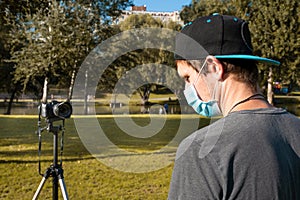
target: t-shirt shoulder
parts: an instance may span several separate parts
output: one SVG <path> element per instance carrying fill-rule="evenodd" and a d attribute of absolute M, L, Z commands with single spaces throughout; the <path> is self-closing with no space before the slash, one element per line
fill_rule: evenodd
<path fill-rule="evenodd" d="M 229 114 L 228 117 L 229 115 L 238 114 L 288 114 L 287 110 L 286 110 L 282 108 L 273 107 L 271 108 L 262 108 L 258 109 L 248 110 L 235 111 Z"/>

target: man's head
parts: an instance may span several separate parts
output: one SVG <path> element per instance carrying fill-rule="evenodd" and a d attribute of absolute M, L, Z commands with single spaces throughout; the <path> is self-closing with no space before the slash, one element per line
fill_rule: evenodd
<path fill-rule="evenodd" d="M 177 69 L 180 76 L 184 77 L 188 85 L 193 85 L 200 99 L 205 102 L 213 100 L 219 101 L 225 97 L 220 94 L 221 89 L 227 93 L 229 89 L 224 86 L 233 88 L 233 83 L 237 83 L 241 86 L 249 89 L 251 93 L 257 92 L 257 88 L 258 72 L 256 62 L 263 62 L 269 64 L 280 65 L 278 61 L 260 57 L 253 55 L 250 33 L 247 22 L 236 17 L 216 14 L 210 16 L 198 18 L 184 27 L 180 34 L 177 35 L 176 40 L 175 57 L 177 64 Z M 230 84 L 227 83 L 222 86 L 220 84 L 230 80 Z"/>

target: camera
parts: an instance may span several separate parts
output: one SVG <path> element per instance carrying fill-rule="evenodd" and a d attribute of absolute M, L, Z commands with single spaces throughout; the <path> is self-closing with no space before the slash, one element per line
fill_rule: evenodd
<path fill-rule="evenodd" d="M 71 118 L 70 117 L 72 113 L 72 107 L 70 103 L 71 102 L 63 102 L 53 101 L 49 103 L 42 103 L 41 108 L 41 115 L 42 117 L 54 120 L 56 119 L 58 120 L 67 118 Z"/>

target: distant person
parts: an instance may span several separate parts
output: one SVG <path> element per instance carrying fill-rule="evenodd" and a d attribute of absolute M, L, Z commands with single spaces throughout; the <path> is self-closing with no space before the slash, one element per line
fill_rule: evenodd
<path fill-rule="evenodd" d="M 253 55 L 250 34 L 247 22 L 236 17 L 216 14 L 215 15 L 198 18 L 190 24 L 184 27 L 181 34 L 176 37 L 176 54 L 177 70 L 180 76 L 185 79 L 186 85 L 184 92 L 187 101 L 198 114 L 208 117 L 219 116 L 224 116 L 208 126 L 196 131 L 184 140 L 178 148 L 168 197 L 171 200 L 191 200 L 230 199 L 251 200 L 258 199 L 269 200 L 273 199 L 288 200 L 300 200 L 300 119 L 280 108 L 276 108 L 269 104 L 258 88 L 258 70 L 255 62 L 263 62 L 267 64 L 280 65 L 277 61 Z M 209 55 L 202 57 L 201 48 L 193 49 L 192 41 L 185 38 L 183 34 L 191 38 L 205 49 Z"/>
<path fill-rule="evenodd" d="M 165 113 L 168 114 L 169 107 L 168 103 L 165 103 L 164 106 Z"/>

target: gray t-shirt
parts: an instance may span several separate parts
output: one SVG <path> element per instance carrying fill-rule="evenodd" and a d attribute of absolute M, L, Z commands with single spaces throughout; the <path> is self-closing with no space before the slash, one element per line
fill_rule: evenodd
<path fill-rule="evenodd" d="M 276 108 L 250 110 L 234 112 L 206 127 L 197 131 L 185 139 L 180 145 L 177 151 L 170 188 L 169 195 L 170 200 L 181 199 L 186 200 L 203 199 L 207 200 L 212 199 L 242 199 L 240 200 L 265 199 L 300 200 L 300 119 L 282 109 Z"/>

